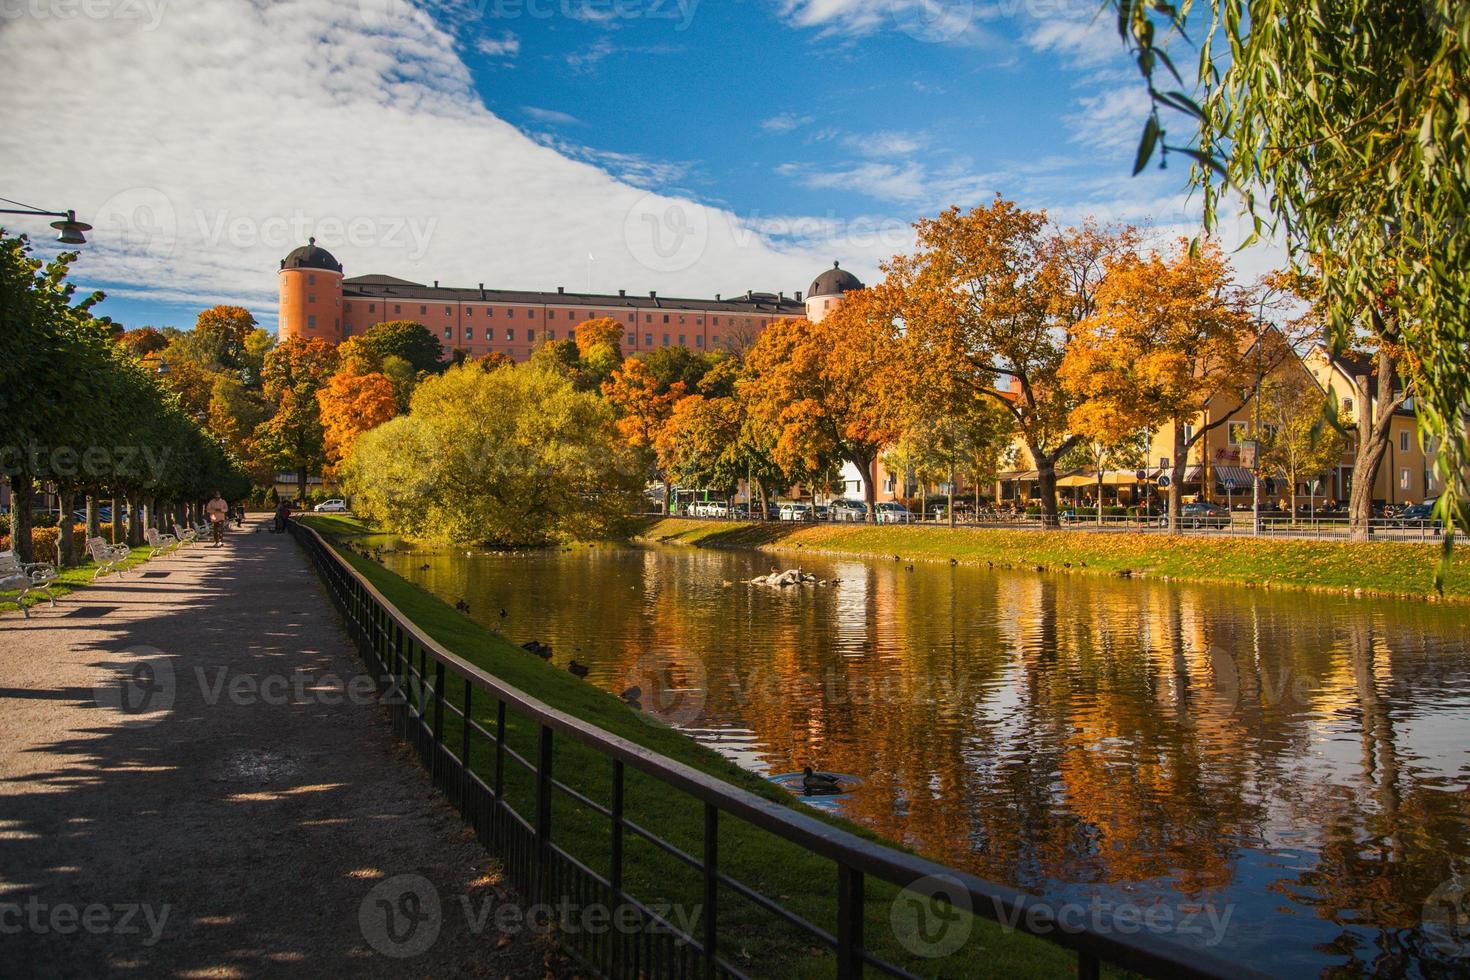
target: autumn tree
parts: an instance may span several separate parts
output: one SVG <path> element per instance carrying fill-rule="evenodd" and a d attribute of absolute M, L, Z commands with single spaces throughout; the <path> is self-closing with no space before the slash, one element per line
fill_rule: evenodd
<path fill-rule="evenodd" d="M 1295 372 L 1280 372 L 1264 382 L 1259 392 L 1261 429 L 1256 435 L 1260 467 L 1281 475 L 1289 488 L 1287 498 L 1291 501 L 1299 484 L 1317 479 L 1340 463 L 1347 443 L 1341 427 L 1332 425 L 1328 415 L 1331 408 L 1326 394 L 1312 379 Z M 1296 508 L 1292 505 L 1292 522 L 1296 520 Z"/>
<path fill-rule="evenodd" d="M 834 461 L 850 463 L 860 475 L 871 522 L 875 512 L 874 465 L 883 449 L 899 433 L 889 402 L 884 398 L 882 373 L 897 360 L 896 296 L 890 289 L 879 287 L 852 293 L 820 323 L 802 320 L 780 321 L 766 328 L 745 354 L 745 374 L 736 386 L 753 422 L 775 434 L 772 456 L 790 481 L 832 470 Z"/>
<path fill-rule="evenodd" d="M 1177 530 L 1188 455 L 1210 432 L 1230 419 L 1230 410 L 1210 412 L 1221 399 L 1235 409 L 1254 383 L 1255 373 L 1250 351 L 1257 333 L 1232 284 L 1230 267 L 1217 247 L 1208 243 L 1193 251 L 1183 242 L 1173 256 L 1125 254 L 1113 260 L 1097 294 L 1096 312 L 1077 325 L 1076 333 L 1058 373 L 1064 388 L 1083 401 L 1075 411 L 1077 422 L 1092 431 L 1117 433 L 1172 426 L 1173 438 L 1169 508 L 1169 530 Z"/>
<path fill-rule="evenodd" d="M 893 261 L 889 277 L 904 293 L 903 317 L 911 343 L 1009 414 L 1038 474 L 1044 523 L 1057 525 L 1056 464 L 1079 438 L 1069 428 L 1069 417 L 1079 397 L 1060 383 L 1058 373 L 1076 324 L 1092 311 L 1106 261 L 1131 250 L 1137 235 L 1131 229 L 1088 226 L 1066 230 L 1049 229 L 1045 213 L 1028 211 L 998 197 L 991 205 L 963 212 L 956 207 L 917 224 L 919 252 Z"/>
<path fill-rule="evenodd" d="M 682 381 L 666 386 L 662 385 L 642 360 L 630 359 L 623 363 L 602 386 L 602 394 L 617 414 L 616 428 L 628 446 L 642 454 L 652 470 L 655 478 L 664 485 L 664 512 L 669 513 L 671 490 L 670 476 L 659 465 L 657 446 L 659 433 L 673 413 L 674 406 L 687 392 Z"/>
<path fill-rule="evenodd" d="M 325 385 L 338 364 L 338 355 L 331 345 L 320 339 L 303 340 L 293 338 L 282 342 L 266 356 L 263 367 L 264 394 L 274 407 L 273 416 L 256 429 L 255 444 L 258 453 L 273 466 L 296 472 L 299 498 L 305 500 L 308 474 L 325 466 L 324 433 L 316 393 Z"/>
<path fill-rule="evenodd" d="M 398 401 L 392 380 L 380 373 L 357 374 L 339 370 L 315 393 L 320 408 L 324 453 L 329 472 L 334 471 L 350 453 L 353 445 L 361 435 L 385 423 L 398 414 Z"/>
<path fill-rule="evenodd" d="M 118 343 L 139 359 L 161 352 L 167 348 L 173 339 L 163 331 L 151 326 L 144 326 L 124 332 L 118 339 Z"/>
<path fill-rule="evenodd" d="M 1093 473 L 1097 525 L 1104 524 L 1103 491 L 1108 470 L 1136 470 L 1146 465 L 1150 439 L 1148 430 L 1129 430 L 1127 420 L 1107 413 L 1089 411 L 1089 405 L 1073 413 L 1073 430 L 1082 437 L 1061 462 L 1062 467 L 1091 469 Z"/>
<path fill-rule="evenodd" d="M 262 393 L 247 387 L 239 377 L 224 372 L 214 376 L 207 411 L 207 427 L 235 457 L 239 459 L 259 483 L 268 483 L 273 474 L 255 458 L 253 440 L 256 429 L 270 417 L 271 409 Z"/>

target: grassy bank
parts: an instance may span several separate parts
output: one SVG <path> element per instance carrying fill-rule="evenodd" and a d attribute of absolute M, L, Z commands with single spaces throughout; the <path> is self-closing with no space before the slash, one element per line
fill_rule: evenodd
<path fill-rule="evenodd" d="M 373 542 L 371 530 L 348 518 L 310 517 L 304 520 L 340 545 L 347 559 L 405 614 L 444 646 L 550 705 L 678 761 L 783 805 L 798 806 L 787 793 L 673 730 L 653 722 L 609 694 L 520 649 L 515 643 L 360 553 Z M 835 933 L 836 865 L 729 816 L 720 820 L 719 849 L 721 870 L 823 928 Z M 869 881 L 866 896 L 866 939 L 872 950 L 922 975 L 973 976 L 980 956 L 991 973 L 1017 977 L 1065 977 L 1075 975 L 1074 959 L 1067 952 L 1040 940 L 1004 931 L 987 921 L 976 922 L 970 942 L 958 953 L 944 959 L 922 960 L 906 951 L 890 920 L 897 889 Z M 724 954 L 752 976 L 832 976 L 835 972 L 834 958 L 823 946 L 723 888 L 719 916 Z M 630 770 L 626 790 L 626 816 L 693 855 L 702 853 L 703 805 Z M 646 903 L 670 903 L 697 911 L 702 901 L 698 873 L 632 834 L 625 855 L 627 888 Z M 608 874 L 610 835 L 607 818 L 563 794 L 556 794 L 552 837 L 599 874 Z M 611 801 L 611 763 L 567 739 L 557 739 L 553 768 L 558 778 L 603 806 Z M 507 766 L 507 799 L 523 814 L 533 813 L 533 786 L 530 774 L 513 764 Z M 508 742 L 520 755 L 535 759 L 535 729 L 508 714 Z M 494 766 L 492 745 L 477 737 L 471 748 L 472 766 L 488 780 Z M 451 713 L 446 719 L 446 743 L 457 746 L 461 731 Z M 494 706 L 481 704 L 473 714 L 493 731 Z M 829 821 L 872 840 L 875 836 L 841 820 Z M 451 681 L 446 693 L 453 702 L 463 694 Z"/>
<path fill-rule="evenodd" d="M 51 583 L 50 592 L 58 598 L 93 584 L 93 577 L 97 566 L 90 561 L 80 566 L 62 570 L 56 580 Z M 123 570 L 131 569 L 146 562 L 152 556 L 152 549 L 146 545 L 132 549 L 128 559 L 119 566 Z M 18 593 L 18 589 L 0 593 L 0 615 L 17 609 L 14 600 Z M 23 601 L 27 607 L 48 603 L 44 592 L 30 592 Z M 99 583 L 111 582 L 114 573 L 98 580 Z"/>
<path fill-rule="evenodd" d="M 906 561 L 944 561 L 1034 571 L 1142 576 L 1211 584 L 1228 583 L 1249 587 L 1300 589 L 1407 598 L 1470 601 L 1470 558 L 1460 548 L 1445 578 L 1443 597 L 1434 591 L 1434 578 L 1441 559 L 1440 547 L 1432 544 L 1358 543 L 1201 536 L 1174 537 L 1141 533 L 1094 533 L 1081 530 L 1041 531 L 916 526 L 816 525 L 700 521 L 683 519 L 646 519 L 638 533 L 647 540 L 704 546 L 757 548 L 777 552 L 809 552 Z"/>

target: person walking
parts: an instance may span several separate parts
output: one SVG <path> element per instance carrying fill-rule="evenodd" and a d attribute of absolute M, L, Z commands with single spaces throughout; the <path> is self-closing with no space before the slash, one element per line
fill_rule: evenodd
<path fill-rule="evenodd" d="M 291 515 L 291 509 L 290 502 L 284 498 L 280 498 L 274 516 L 274 524 L 272 533 L 285 533 L 287 529 L 287 524 Z"/>
<path fill-rule="evenodd" d="M 214 496 L 208 503 L 206 507 L 206 513 L 210 521 L 214 548 L 222 546 L 225 527 L 229 512 L 229 505 L 223 498 L 218 489 Z"/>

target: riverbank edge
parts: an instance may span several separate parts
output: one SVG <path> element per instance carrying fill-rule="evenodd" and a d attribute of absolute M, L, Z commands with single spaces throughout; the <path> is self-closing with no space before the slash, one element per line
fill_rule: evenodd
<path fill-rule="evenodd" d="M 679 731 L 643 717 L 613 695 L 573 677 L 566 671 L 527 653 L 507 637 L 458 612 L 445 600 L 354 550 L 350 539 L 384 534 L 349 516 L 303 515 L 302 522 L 322 534 L 345 559 L 421 629 L 451 651 L 546 704 L 733 785 L 874 842 L 909 854 L 920 852 L 831 813 L 801 805 L 790 794 Z M 1076 970 L 1070 953 L 1063 947 L 1003 927 L 977 915 L 968 948 L 980 949 L 1008 975 L 1020 978 L 1069 976 Z M 781 887 L 762 889 L 788 900 L 787 907 L 812 922 L 834 921 L 837 898 L 834 887 L 829 894 L 817 887 L 823 909 L 804 907 L 799 895 L 833 876 L 830 862 L 814 853 L 786 845 L 809 859 L 803 864 L 793 864 L 773 837 L 767 863 L 783 880 Z M 836 957 L 811 958 L 811 941 L 792 951 L 789 977 L 832 976 Z M 869 926 L 890 922 L 886 904 L 899 889 L 873 881 L 865 898 Z M 928 961 L 936 976 L 968 976 L 968 964 L 951 958 Z M 874 943 L 878 955 L 904 953 L 894 940 Z M 1134 974 L 1104 964 L 1105 977 L 1130 977 Z M 630 803 L 628 819 L 640 819 Z M 668 827 L 649 820 L 672 837 Z M 745 938 L 762 941 L 757 933 Z"/>
<path fill-rule="evenodd" d="M 1470 604 L 1470 561 L 1457 552 L 1445 575 L 1443 594 L 1433 588 L 1442 557 L 1441 546 L 1383 542 L 1365 543 L 1109 533 L 973 528 L 736 522 L 673 518 L 642 518 L 631 534 L 633 541 L 723 549 L 757 550 L 774 554 L 802 554 L 985 567 L 1042 574 L 1075 574 L 1327 594 L 1339 596 L 1459 604 Z"/>

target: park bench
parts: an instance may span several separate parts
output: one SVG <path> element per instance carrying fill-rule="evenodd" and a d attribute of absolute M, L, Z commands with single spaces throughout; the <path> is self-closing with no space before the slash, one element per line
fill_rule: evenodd
<path fill-rule="evenodd" d="M 130 554 L 130 549 L 125 545 L 109 545 L 101 536 L 87 539 L 87 548 L 97 567 L 93 580 L 112 571 L 120 571 L 119 566 Z"/>
<path fill-rule="evenodd" d="M 146 528 L 145 533 L 145 539 L 152 549 L 155 556 L 163 556 L 180 546 L 181 543 L 176 536 L 163 533 L 155 528 Z"/>
<path fill-rule="evenodd" d="M 198 535 L 196 531 L 176 523 L 174 526 L 175 537 L 181 547 L 196 543 L 198 539 Z"/>
<path fill-rule="evenodd" d="M 50 591 L 50 583 L 58 577 L 53 565 L 46 563 L 22 563 L 14 551 L 0 552 L 0 592 L 18 591 L 14 598 L 0 598 L 0 602 L 14 602 L 28 619 L 30 613 L 22 600 L 31 591 L 42 590 L 51 604 L 55 607 L 55 597 Z"/>

